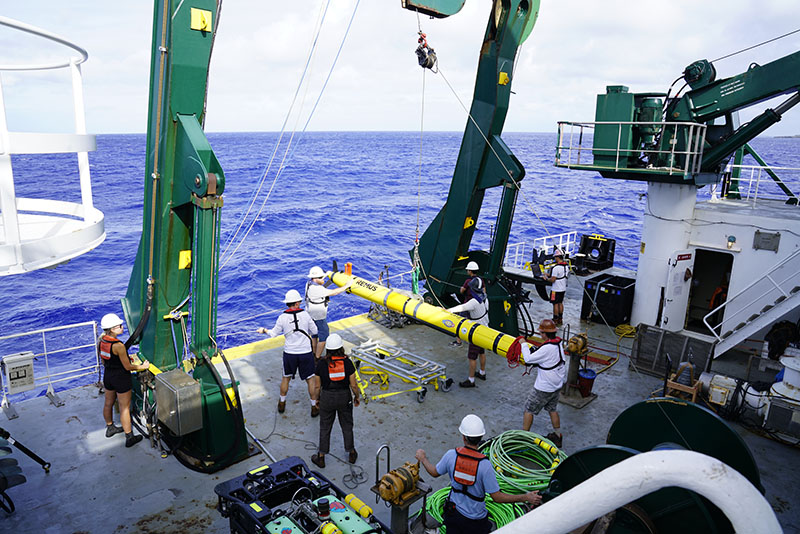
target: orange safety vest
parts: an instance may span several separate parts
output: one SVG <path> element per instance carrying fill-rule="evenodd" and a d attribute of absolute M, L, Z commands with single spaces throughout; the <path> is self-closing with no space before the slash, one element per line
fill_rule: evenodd
<path fill-rule="evenodd" d="M 118 343 L 122 343 L 120 340 L 104 334 L 100 339 L 99 346 L 99 353 L 100 357 L 104 360 L 111 360 L 112 356 L 112 348 L 113 344 Z"/>
<path fill-rule="evenodd" d="M 455 482 L 465 486 L 470 486 L 475 484 L 478 469 L 480 462 L 487 459 L 485 455 L 473 449 L 466 447 L 460 447 L 456 449 L 457 458 L 455 465 L 453 477 Z"/>
<path fill-rule="evenodd" d="M 345 366 L 343 357 L 331 357 L 328 363 L 329 378 L 332 382 L 336 382 L 343 381 L 346 377 Z"/>

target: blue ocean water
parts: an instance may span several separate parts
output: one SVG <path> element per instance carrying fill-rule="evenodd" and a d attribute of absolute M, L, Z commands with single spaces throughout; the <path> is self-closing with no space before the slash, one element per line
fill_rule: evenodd
<path fill-rule="evenodd" d="M 311 265 L 330 268 L 332 260 L 354 263 L 354 274 L 374 280 L 386 265 L 392 275 L 409 270 L 408 250 L 413 246 L 416 230 L 423 232 L 445 201 L 460 144 L 461 132 L 426 132 L 420 142 L 420 132 L 318 132 L 303 135 L 265 203 L 263 198 L 272 183 L 285 147 L 283 142 L 253 210 L 264 206 L 242 246 L 230 257 L 224 255 L 219 287 L 219 341 L 222 349 L 261 339 L 255 328 L 273 324 L 287 289 L 302 290 Z M 108 312 L 121 313 L 119 299 L 124 297 L 141 232 L 145 151 L 145 135 L 99 135 L 97 151 L 90 155 L 95 206 L 105 213 L 107 240 L 97 249 L 56 268 L 0 279 L 0 336 L 58 325 L 96 320 Z M 601 233 L 617 239 L 616 266 L 636 268 L 645 191 L 645 183 L 604 179 L 593 173 L 561 170 L 553 166 L 556 134 L 508 133 L 502 136 L 526 169 L 509 243 L 530 242 L 536 237 L 576 230 L 580 233 Z M 212 133 L 208 137 L 226 174 L 221 243 L 225 244 L 234 233 L 260 181 L 279 135 L 272 133 Z M 74 154 L 13 157 L 17 196 L 80 199 Z M 763 138 L 751 143 L 768 162 L 800 168 L 800 139 Z M 499 190 L 487 195 L 472 248 L 487 248 L 499 200 Z M 369 303 L 347 294 L 333 298 L 328 319 L 334 320 L 366 311 Z"/>

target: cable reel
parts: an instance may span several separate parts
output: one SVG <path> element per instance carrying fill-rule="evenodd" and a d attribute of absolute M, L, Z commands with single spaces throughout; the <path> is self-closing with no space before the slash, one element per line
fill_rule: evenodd
<path fill-rule="evenodd" d="M 667 449 L 684 449 L 698 452 L 714 457 L 737 471 L 763 492 L 758 470 L 751 452 L 740 436 L 713 412 L 693 403 L 669 398 L 657 398 L 640 402 L 628 408 L 617 417 L 609 431 L 606 444 L 581 450 L 568 456 L 555 470 L 545 495 L 546 501 L 566 492 L 605 469 L 642 452 Z M 604 533 L 619 534 L 669 532 L 709 532 L 722 533 L 733 532 L 730 522 L 718 508 L 705 498 L 687 489 L 676 487 L 665 487 L 598 519 L 594 523 L 605 522 Z"/>

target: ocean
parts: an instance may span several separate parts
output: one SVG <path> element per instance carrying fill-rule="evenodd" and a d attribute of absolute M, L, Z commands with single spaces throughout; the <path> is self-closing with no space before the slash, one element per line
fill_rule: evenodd
<path fill-rule="evenodd" d="M 390 276 L 410 270 L 408 250 L 413 247 L 416 232 L 422 233 L 444 203 L 460 145 L 462 132 L 409 132 L 313 132 L 297 138 L 279 178 L 272 184 L 286 147 L 284 138 L 259 195 L 254 196 L 279 137 L 274 133 L 210 133 L 208 137 L 226 175 L 221 241 L 223 248 L 234 235 L 252 200 L 254 206 L 231 247 L 223 254 L 219 285 L 218 340 L 223 349 L 259 340 L 256 328 L 274 325 L 287 289 L 303 291 L 307 272 L 314 264 L 329 270 L 333 262 L 352 262 L 355 275 L 374 280 L 388 267 Z M 98 248 L 57 268 L 0 278 L 0 336 L 96 319 L 109 312 L 121 313 L 120 299 L 124 297 L 141 233 L 146 136 L 142 135 L 98 135 L 98 150 L 90 154 L 94 203 L 105 215 L 106 240 Z M 646 183 L 605 179 L 594 173 L 554 168 L 556 134 L 505 133 L 503 139 L 526 168 L 509 243 L 529 242 L 538 237 L 572 231 L 603 234 L 617 239 L 615 266 L 636 269 Z M 17 197 L 80 199 L 75 155 L 13 156 Z M 769 163 L 800 168 L 800 138 L 762 138 L 750 143 Z M 488 248 L 499 199 L 499 190 L 487 193 L 472 248 Z M 329 321 L 368 311 L 369 304 L 349 294 L 332 298 Z M 25 349 L 9 342 L 0 342 L 0 355 Z M 394 286 L 411 287 L 408 276 L 391 280 Z M 243 243 L 232 253 L 248 226 L 254 222 Z"/>

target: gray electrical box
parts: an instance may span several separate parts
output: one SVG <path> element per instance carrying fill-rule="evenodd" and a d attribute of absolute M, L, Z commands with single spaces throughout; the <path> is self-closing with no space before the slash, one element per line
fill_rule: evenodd
<path fill-rule="evenodd" d="M 164 424 L 176 435 L 182 436 L 201 429 L 203 425 L 201 387 L 199 383 L 181 369 L 176 369 L 155 375 L 157 415 L 158 420 Z"/>
<path fill-rule="evenodd" d="M 33 365 L 34 353 L 29 351 L 8 355 L 2 357 L 2 365 L 5 383 L 9 394 L 15 394 L 30 390 L 35 387 L 35 382 Z"/>

